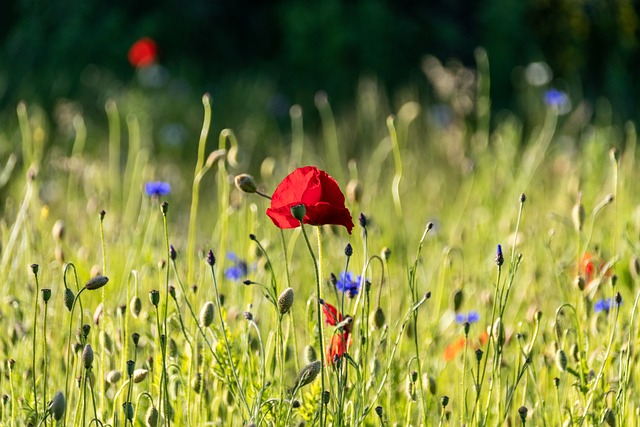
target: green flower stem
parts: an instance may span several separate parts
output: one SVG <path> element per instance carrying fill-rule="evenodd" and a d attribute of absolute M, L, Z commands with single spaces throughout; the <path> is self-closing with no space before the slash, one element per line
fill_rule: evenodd
<path fill-rule="evenodd" d="M 204 116 L 202 129 L 200 135 L 198 147 L 198 155 L 194 175 L 194 179 L 192 187 L 192 194 L 189 223 L 186 260 L 187 266 L 187 279 L 188 283 L 194 282 L 193 260 L 195 256 L 195 242 L 196 236 L 197 214 L 199 202 L 199 193 L 200 183 L 206 167 L 204 161 L 206 146 L 206 141 L 208 136 L 211 120 L 211 115 L 210 96 L 206 94 L 202 97 L 202 101 L 204 108 Z"/>
<path fill-rule="evenodd" d="M 70 352 L 71 346 L 72 327 L 73 319 L 73 313 L 77 302 L 80 306 L 80 325 L 82 325 L 82 317 L 84 312 L 81 300 L 80 295 L 84 290 L 86 288 L 79 289 L 79 286 L 76 267 L 73 263 L 67 263 L 63 271 L 63 281 L 65 289 L 68 287 L 67 282 L 67 272 L 69 269 L 73 269 L 77 293 L 75 296 L 70 313 L 67 346 L 67 364 L 72 365 Z M 72 370 L 68 365 L 65 371 L 65 398 L 70 404 L 71 400 L 69 393 L 69 374 Z M 66 425 L 68 411 L 65 411 L 63 425 Z"/>
<path fill-rule="evenodd" d="M 38 272 L 34 270 L 35 282 L 36 288 L 34 296 L 34 309 L 33 326 L 32 324 L 33 331 L 32 354 L 32 370 L 33 388 L 34 406 L 35 418 L 38 419 L 37 387 L 36 376 L 36 359 L 37 327 L 38 305 L 39 285 L 38 276 Z"/>
<path fill-rule="evenodd" d="M 322 400 L 325 390 L 325 365 L 324 342 L 321 311 L 323 310 L 320 303 L 321 299 L 321 287 L 320 264 L 316 258 L 310 243 L 306 230 L 302 221 L 300 221 L 301 229 L 308 249 L 313 261 L 316 278 L 316 283 L 317 303 L 316 307 L 317 315 L 317 324 L 319 340 L 321 369 L 320 375 L 321 377 L 321 391 L 319 417 L 320 426 L 325 426 L 324 413 L 324 405 Z M 320 242 L 320 232 L 318 227 L 318 241 Z M 319 242 L 319 249 L 321 247 Z"/>
<path fill-rule="evenodd" d="M 43 357 L 44 361 L 43 366 L 43 404 L 46 405 L 47 399 L 47 386 L 48 382 L 47 373 L 47 363 L 48 365 L 47 356 L 47 344 L 46 340 L 47 336 L 47 314 L 48 304 L 45 300 L 44 304 L 43 323 Z M 46 417 L 45 413 L 44 422 L 45 427 L 47 426 Z M 45 409 L 46 412 L 46 406 Z"/>
<path fill-rule="evenodd" d="M 241 383 L 238 376 L 235 365 L 234 365 L 231 351 L 227 335 L 224 319 L 222 315 L 216 276 L 213 265 L 211 265 L 211 272 L 214 286 L 215 302 L 221 325 L 222 334 L 223 336 L 228 357 L 228 361 L 232 371 L 237 387 L 239 395 L 248 415 L 250 415 L 251 411 L 249 406 Z"/>
<path fill-rule="evenodd" d="M 291 287 L 291 280 L 289 268 L 289 264 L 287 252 L 287 247 L 284 235 L 284 229 L 279 229 L 280 233 L 281 241 L 283 249 L 283 256 L 285 267 L 285 275 L 287 282 L 287 287 Z M 296 323 L 295 321 L 296 317 L 292 313 L 290 317 L 291 326 L 293 338 L 293 343 L 296 353 L 298 348 L 297 333 Z M 296 372 L 299 372 L 300 370 L 298 359 L 297 356 L 294 360 L 294 364 Z"/>

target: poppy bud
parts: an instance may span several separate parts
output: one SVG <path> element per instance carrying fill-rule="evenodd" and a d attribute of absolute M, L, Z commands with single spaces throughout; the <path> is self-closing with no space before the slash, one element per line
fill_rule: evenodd
<path fill-rule="evenodd" d="M 353 255 L 353 248 L 351 244 L 349 243 L 348 243 L 345 248 L 345 256 L 350 257 Z"/>
<path fill-rule="evenodd" d="M 574 282 L 575 286 L 581 291 L 583 291 L 585 288 L 585 279 L 579 275 L 575 277 Z"/>
<path fill-rule="evenodd" d="M 160 300 L 160 296 L 159 291 L 155 290 L 153 290 L 149 292 L 149 299 L 153 306 L 157 308 L 158 305 Z"/>
<path fill-rule="evenodd" d="M 291 390 L 292 392 L 304 386 L 309 384 L 314 381 L 320 372 L 321 368 L 321 362 L 317 360 L 311 363 L 310 363 L 301 370 L 295 379 L 293 388 Z"/>
<path fill-rule="evenodd" d="M 157 426 L 158 416 L 158 411 L 155 407 L 151 406 L 148 410 L 145 417 L 145 422 L 147 427 L 155 427 Z"/>
<path fill-rule="evenodd" d="M 201 373 L 197 372 L 199 373 L 196 373 L 193 379 L 192 378 L 191 386 L 195 393 L 198 394 L 200 393 L 202 386 L 202 382 L 203 382 Z"/>
<path fill-rule="evenodd" d="M 294 301 L 294 292 L 292 288 L 287 288 L 282 292 L 278 298 L 278 306 L 280 314 L 283 315 L 287 313 L 291 308 Z"/>
<path fill-rule="evenodd" d="M 366 228 L 368 224 L 368 218 L 362 213 L 361 212 L 358 218 L 359 223 L 362 228 Z"/>
<path fill-rule="evenodd" d="M 63 419 L 62 418 L 66 409 L 66 403 L 64 395 L 62 392 L 57 392 L 53 397 L 49 404 L 48 408 L 53 417 L 55 421 L 59 421 Z"/>
<path fill-rule="evenodd" d="M 82 359 L 85 369 L 90 369 L 92 365 L 94 358 L 94 353 L 90 344 L 87 344 L 84 348 L 83 352 L 82 353 Z"/>
<path fill-rule="evenodd" d="M 85 284 L 85 288 L 88 290 L 96 290 L 106 285 L 109 280 L 108 277 L 102 275 L 98 275 L 94 277 L 93 277 Z"/>
<path fill-rule="evenodd" d="M 355 203 L 360 202 L 362 194 L 362 185 L 360 181 L 356 179 L 351 179 L 348 183 L 345 190 L 346 196 L 350 203 Z"/>
<path fill-rule="evenodd" d="M 122 375 L 121 371 L 117 370 L 111 370 L 105 375 L 105 379 L 107 383 L 111 384 L 115 384 L 116 383 L 121 379 Z"/>
<path fill-rule="evenodd" d="M 132 375 L 134 383 L 139 383 L 143 381 L 147 376 L 149 372 L 147 369 L 142 368 L 134 370 L 133 375 Z"/>
<path fill-rule="evenodd" d="M 306 208 L 304 204 L 297 204 L 299 205 L 292 206 L 290 209 L 292 216 L 299 221 L 302 222 L 304 217 L 306 214 Z"/>
<path fill-rule="evenodd" d="M 141 300 L 138 296 L 134 296 L 131 300 L 129 306 L 130 306 L 130 310 L 132 314 L 137 319 L 141 311 L 142 305 Z"/>
<path fill-rule="evenodd" d="M 133 418 L 134 414 L 134 411 L 133 406 L 130 402 L 126 402 L 122 405 L 125 416 L 125 418 L 131 422 Z"/>
<path fill-rule="evenodd" d="M 135 332 L 131 335 L 134 346 L 136 346 L 137 347 L 139 343 L 140 335 L 139 333 Z"/>
<path fill-rule="evenodd" d="M 170 245 L 169 256 L 172 261 L 176 261 L 175 260 L 177 257 L 177 252 L 174 246 L 172 245 Z"/>
<path fill-rule="evenodd" d="M 240 174 L 235 177 L 235 184 L 237 188 L 243 192 L 251 194 L 252 193 L 256 193 L 257 189 L 257 185 L 254 179 L 251 175 L 245 174 Z"/>
<path fill-rule="evenodd" d="M 99 218 L 101 222 L 104 218 L 106 214 L 106 212 L 103 208 L 99 213 Z"/>
<path fill-rule="evenodd" d="M 454 293 L 453 298 L 454 312 L 458 312 L 461 306 L 464 299 L 464 294 L 462 289 L 457 289 Z"/>
<path fill-rule="evenodd" d="M 208 300 L 203 306 L 201 310 L 199 315 L 200 325 L 203 327 L 207 327 L 211 325 L 213 321 L 214 315 L 214 304 Z"/>
<path fill-rule="evenodd" d="M 161 209 L 162 213 L 166 215 L 169 205 L 166 201 L 161 204 Z"/>
<path fill-rule="evenodd" d="M 373 314 L 371 318 L 373 320 L 371 321 L 372 325 L 375 329 L 379 329 L 383 327 L 385 323 L 386 318 L 384 312 L 381 307 L 377 307 Z"/>
<path fill-rule="evenodd" d="M 560 371 L 565 372 L 567 367 L 568 361 L 568 359 L 566 354 L 563 349 L 559 349 L 556 353 L 555 359 L 556 365 Z"/>
<path fill-rule="evenodd" d="M 317 360 L 317 355 L 316 351 L 314 347 L 310 345 L 307 345 L 304 349 L 304 359 L 307 364 L 311 364 Z"/>
<path fill-rule="evenodd" d="M 574 227 L 577 231 L 581 231 L 583 227 L 586 215 L 584 206 L 581 202 L 581 195 L 579 195 L 576 203 L 573 208 L 572 213 L 572 218 Z"/>
<path fill-rule="evenodd" d="M 526 199 L 526 197 L 525 193 L 522 193 L 520 196 L 519 201 L 520 199 L 520 203 L 525 203 Z"/>
<path fill-rule="evenodd" d="M 52 234 L 53 236 L 56 241 L 60 241 L 63 239 L 65 230 L 65 225 L 64 221 L 60 220 L 57 220 L 54 225 L 52 230 Z"/>
<path fill-rule="evenodd" d="M 603 416 L 603 420 L 605 421 L 607 425 L 611 427 L 615 427 L 616 425 L 616 418 L 615 414 L 612 409 L 608 408 L 607 408 Z"/>
<path fill-rule="evenodd" d="M 84 338 L 86 339 L 90 333 L 91 327 L 89 324 L 84 324 L 82 327 L 82 333 Z"/>
<path fill-rule="evenodd" d="M 66 287 L 64 293 L 63 300 L 64 298 L 64 304 L 68 311 L 71 311 L 75 298 L 75 296 L 73 292 L 70 288 Z"/>
<path fill-rule="evenodd" d="M 322 395 L 322 402 L 327 406 L 330 401 L 330 392 L 326 390 L 325 390 Z"/>

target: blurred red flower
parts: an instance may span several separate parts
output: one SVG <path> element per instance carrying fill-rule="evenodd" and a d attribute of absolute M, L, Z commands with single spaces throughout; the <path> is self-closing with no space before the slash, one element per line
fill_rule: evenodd
<path fill-rule="evenodd" d="M 336 181 L 324 171 L 312 166 L 307 166 L 293 170 L 277 187 L 272 197 L 271 205 L 266 212 L 276 226 L 282 229 L 296 228 L 301 224 L 290 211 L 293 206 L 304 205 L 306 210 L 303 220 L 304 224 L 317 225 L 333 224 L 345 226 L 350 234 L 354 225 L 349 210 L 344 206 L 345 198 Z"/>
<path fill-rule="evenodd" d="M 157 57 L 157 47 L 156 42 L 147 37 L 144 37 L 135 42 L 131 47 L 128 53 L 129 62 L 134 66 L 139 68 L 148 66 L 154 63 Z"/>

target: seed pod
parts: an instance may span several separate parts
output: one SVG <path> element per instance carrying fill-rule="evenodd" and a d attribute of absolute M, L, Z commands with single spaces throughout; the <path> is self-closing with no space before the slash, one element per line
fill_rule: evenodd
<path fill-rule="evenodd" d="M 524 424 L 526 421 L 527 416 L 528 412 L 528 408 L 525 406 L 521 406 L 518 410 L 522 423 Z"/>
<path fill-rule="evenodd" d="M 145 417 L 145 421 L 146 427 L 157 427 L 158 417 L 158 411 L 155 407 L 151 406 L 148 410 Z"/>
<path fill-rule="evenodd" d="M 375 311 L 373 313 L 371 318 L 371 322 L 372 326 L 376 329 L 381 329 L 384 325 L 386 320 L 384 312 L 382 308 L 381 307 L 377 307 Z"/>
<path fill-rule="evenodd" d="M 102 275 L 98 275 L 94 277 L 93 277 L 85 284 L 85 288 L 88 290 L 95 290 L 100 288 L 106 285 L 109 280 L 108 277 Z"/>
<path fill-rule="evenodd" d="M 149 372 L 148 370 L 143 368 L 140 368 L 133 371 L 133 379 L 134 383 L 139 383 L 145 380 Z"/>
<path fill-rule="evenodd" d="M 44 302 L 47 304 L 51 297 L 51 289 L 47 288 L 42 288 L 41 291 L 42 297 Z"/>
<path fill-rule="evenodd" d="M 138 318 L 139 315 L 141 311 L 142 305 L 141 299 L 137 296 L 134 296 L 131 300 L 129 306 L 130 306 L 130 310 L 134 318 Z"/>
<path fill-rule="evenodd" d="M 278 298 L 278 306 L 280 314 L 283 315 L 287 313 L 291 308 L 294 301 L 294 293 L 293 289 L 289 287 L 282 292 Z"/>
<path fill-rule="evenodd" d="M 160 296 L 159 291 L 155 290 L 151 290 L 149 293 L 149 297 L 150 301 L 154 307 L 157 307 L 159 303 L 160 299 Z"/>
<path fill-rule="evenodd" d="M 122 376 L 122 372 L 118 370 L 111 370 L 106 374 L 105 378 L 107 383 L 111 384 L 115 384 L 120 380 Z"/>
<path fill-rule="evenodd" d="M 90 344 L 87 344 L 84 348 L 83 352 L 82 353 L 82 359 L 85 369 L 90 369 L 92 365 L 94 358 L 94 353 Z"/>
<path fill-rule="evenodd" d="M 66 401 L 63 393 L 59 391 L 53 397 L 49 404 L 48 408 L 53 417 L 55 421 L 60 421 L 62 418 L 66 409 Z"/>
<path fill-rule="evenodd" d="M 307 345 L 304 349 L 304 359 L 307 364 L 310 364 L 316 361 L 317 361 L 317 355 L 316 351 L 314 347 L 310 345 Z"/>
<path fill-rule="evenodd" d="M 200 312 L 199 317 L 200 323 L 202 327 L 207 327 L 211 325 L 213 321 L 214 315 L 214 304 L 208 300 L 203 306 Z"/>
<path fill-rule="evenodd" d="M 64 304 L 68 311 L 71 311 L 75 298 L 75 296 L 73 292 L 70 288 L 66 287 L 64 293 Z"/>

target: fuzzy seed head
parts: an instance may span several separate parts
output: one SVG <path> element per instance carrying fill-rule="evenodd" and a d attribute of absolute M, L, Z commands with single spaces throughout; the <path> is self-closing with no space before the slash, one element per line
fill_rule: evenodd
<path fill-rule="evenodd" d="M 304 386 L 309 384 L 315 380 L 319 373 L 321 369 L 321 363 L 318 359 L 303 368 L 296 377 L 292 391 L 300 388 Z"/>
<path fill-rule="evenodd" d="M 304 359 L 307 364 L 310 364 L 316 361 L 317 361 L 317 353 L 314 347 L 310 345 L 306 345 L 304 349 Z"/>
<path fill-rule="evenodd" d="M 213 321 L 214 315 L 214 304 L 209 301 L 205 303 L 201 309 L 199 316 L 200 325 L 205 328 L 211 325 Z"/>
<path fill-rule="evenodd" d="M 294 292 L 292 288 L 286 288 L 280 295 L 278 298 L 278 306 L 280 314 L 283 315 L 287 313 L 291 308 L 294 301 Z"/>
<path fill-rule="evenodd" d="M 92 365 L 94 358 L 94 353 L 90 344 L 86 344 L 83 350 L 82 355 L 82 359 L 85 369 L 90 369 Z"/>

